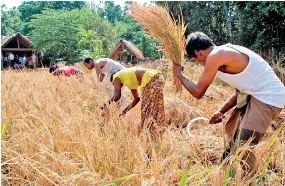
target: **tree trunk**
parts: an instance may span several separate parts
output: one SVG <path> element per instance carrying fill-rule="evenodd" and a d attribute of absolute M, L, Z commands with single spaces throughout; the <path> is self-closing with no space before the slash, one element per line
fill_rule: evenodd
<path fill-rule="evenodd" d="M 228 41 L 231 41 L 231 23 L 229 18 L 229 14 L 228 10 L 229 2 L 223 2 L 224 9 L 224 13 L 226 20 L 227 33 Z"/>

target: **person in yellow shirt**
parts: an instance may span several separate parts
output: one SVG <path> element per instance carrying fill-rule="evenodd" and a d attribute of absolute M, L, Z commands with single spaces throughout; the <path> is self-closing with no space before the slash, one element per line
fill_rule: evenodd
<path fill-rule="evenodd" d="M 150 130 L 151 134 L 156 136 L 157 133 L 162 133 L 164 129 L 166 124 L 165 119 L 164 104 L 163 93 L 164 81 L 160 71 L 155 69 L 150 69 L 138 67 L 134 67 L 130 68 L 126 68 L 112 74 L 110 79 L 114 86 L 115 94 L 108 103 L 115 101 L 116 102 L 120 99 L 121 95 L 121 90 L 122 86 L 128 87 L 131 91 L 134 99 L 131 104 L 124 109 L 120 115 L 121 116 L 125 115 L 129 110 L 136 106 L 139 101 L 142 100 L 141 107 L 141 123 L 143 128 L 145 126 L 151 129 Z M 140 87 L 141 99 L 138 92 L 138 88 Z"/>

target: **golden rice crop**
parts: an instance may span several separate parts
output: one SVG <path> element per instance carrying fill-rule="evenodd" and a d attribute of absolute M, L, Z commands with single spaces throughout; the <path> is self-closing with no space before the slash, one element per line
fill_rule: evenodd
<path fill-rule="evenodd" d="M 204 123 L 196 124 L 196 131 L 200 136 L 191 140 L 187 135 L 184 128 L 178 127 L 175 122 L 182 123 L 188 116 L 190 120 L 198 114 L 208 118 L 232 93 L 232 89 L 217 81 L 209 89 L 205 98 L 198 100 L 189 95 L 184 89 L 181 94 L 177 94 L 170 85 L 170 78 L 166 78 L 165 95 L 166 112 L 170 113 L 167 117 L 170 125 L 159 141 L 150 141 L 148 131 L 144 130 L 141 134 L 137 134 L 137 128 L 140 123 L 140 105 L 138 105 L 123 118 L 118 118 L 119 109 L 113 104 L 109 111 L 110 116 L 108 121 L 101 116 L 100 107 L 103 102 L 109 99 L 101 85 L 97 81 L 95 71 L 89 72 L 80 65 L 85 74 L 83 78 L 68 78 L 51 76 L 47 69 L 25 70 L 8 70 L 2 71 L 1 91 L 1 127 L 2 131 L 1 142 L 1 163 L 2 185 L 98 185 L 110 182 L 126 186 L 140 185 L 144 186 L 157 185 L 178 185 L 185 172 L 188 176 L 187 185 L 245 185 L 247 181 L 238 176 L 229 177 L 230 168 L 237 170 L 238 154 L 234 155 L 228 160 L 229 164 L 221 163 L 218 160 L 223 151 L 223 131 L 222 124 L 210 126 Z M 262 178 L 258 185 L 279 185 L 285 179 L 284 144 L 284 130 L 274 138 L 275 131 L 271 127 L 269 133 L 264 141 L 257 147 L 258 159 L 258 169 L 254 179 Z M 196 82 L 202 69 L 194 66 L 186 66 L 185 74 Z M 129 91 L 127 89 L 124 94 L 129 102 L 133 99 Z M 180 121 L 170 121 L 176 118 Z M 147 159 L 151 152 L 151 159 Z M 274 154 L 272 161 L 270 157 Z M 269 145 L 273 146 L 267 149 Z"/>
<path fill-rule="evenodd" d="M 178 17 L 178 20 L 175 20 L 168 10 L 162 7 L 158 6 L 143 6 L 136 3 L 132 3 L 129 8 L 131 12 L 130 16 L 134 18 L 153 38 L 159 42 L 166 54 L 169 59 L 174 63 L 182 65 L 184 62 L 184 35 L 187 27 L 184 23 L 182 15 Z M 181 90 L 182 86 L 178 79 L 174 77 L 174 82 L 176 86 L 177 90 Z"/>

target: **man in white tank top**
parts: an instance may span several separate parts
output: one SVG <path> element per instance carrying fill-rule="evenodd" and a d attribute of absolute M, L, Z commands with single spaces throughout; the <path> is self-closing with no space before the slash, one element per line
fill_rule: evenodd
<path fill-rule="evenodd" d="M 83 62 L 84 66 L 90 70 L 94 69 L 95 68 L 97 76 L 100 82 L 103 82 L 104 86 L 105 89 L 109 96 L 112 97 L 114 96 L 114 91 L 112 88 L 113 86 L 110 80 L 112 74 L 121 70 L 125 68 L 124 66 L 117 62 L 111 59 L 107 58 L 101 58 L 94 61 L 94 59 L 90 57 L 85 57 L 83 60 Z M 123 102 L 124 99 L 123 96 L 119 102 L 119 104 L 120 106 Z"/>
<path fill-rule="evenodd" d="M 102 82 L 105 77 L 110 79 L 107 80 L 110 81 L 111 74 L 112 74 L 125 68 L 124 66 L 117 62 L 111 59 L 107 58 L 102 58 L 98 59 L 95 61 L 90 57 L 86 57 L 83 61 L 84 66 L 91 70 L 94 68 L 95 68 L 96 72 L 100 82 Z"/>
<path fill-rule="evenodd" d="M 281 111 L 285 104 L 285 90 L 284 86 L 267 62 L 261 57 L 252 51 L 244 47 L 230 44 L 219 46 L 215 46 L 212 40 L 206 34 L 199 32 L 191 33 L 187 38 L 186 43 L 186 52 L 189 58 L 196 61 L 200 64 L 204 66 L 204 71 L 201 75 L 197 84 L 193 83 L 183 75 L 181 65 L 174 65 L 175 74 L 179 79 L 188 92 L 198 99 L 202 98 L 208 88 L 216 76 L 237 90 L 229 99 L 210 119 L 210 125 L 221 122 L 226 112 L 235 107 L 225 126 L 229 141 L 228 148 L 224 154 L 222 159 L 226 158 L 230 153 L 230 149 L 246 143 L 252 136 L 253 140 L 251 145 L 257 144 L 265 133 L 270 123 Z M 252 152 L 248 151 L 244 157 L 245 162 L 250 166 L 241 165 L 246 173 L 253 173 L 256 166 L 256 157 Z M 237 144 L 238 140 L 242 143 Z"/>

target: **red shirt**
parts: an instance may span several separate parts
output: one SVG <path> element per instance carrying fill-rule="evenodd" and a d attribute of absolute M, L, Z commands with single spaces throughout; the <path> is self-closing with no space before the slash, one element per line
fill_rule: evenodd
<path fill-rule="evenodd" d="M 79 73 L 81 74 L 82 72 L 78 69 L 72 66 L 66 66 L 64 67 L 59 67 L 62 69 L 60 69 L 63 73 L 63 75 L 68 77 L 72 75 L 76 75 L 74 74 Z"/>

